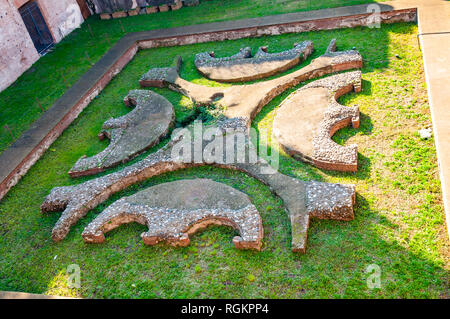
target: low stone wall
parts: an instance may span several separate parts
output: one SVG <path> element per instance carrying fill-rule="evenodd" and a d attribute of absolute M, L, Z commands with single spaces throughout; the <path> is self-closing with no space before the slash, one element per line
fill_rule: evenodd
<path fill-rule="evenodd" d="M 183 5 L 183 3 L 188 6 L 196 5 L 200 4 L 198 0 L 189 0 L 185 1 L 181 0 L 92 0 L 94 4 L 96 13 L 99 14 L 101 19 L 121 18 L 129 16 L 134 16 L 140 14 L 150 14 L 160 12 L 165 12 L 171 10 L 179 10 Z"/>
<path fill-rule="evenodd" d="M 33 142 L 32 132 L 27 132 L 10 147 L 10 152 L 6 151 L 0 155 L 0 175 L 3 179 L 0 184 L 0 200 L 10 190 L 79 114 L 101 91 L 110 81 L 134 56 L 139 49 L 143 49 L 167 46 L 174 46 L 215 41 L 219 41 L 279 34 L 343 28 L 348 27 L 364 26 L 371 23 L 370 13 L 347 16 L 276 24 L 262 24 L 251 27 L 238 27 L 239 21 L 234 21 L 228 29 L 224 27 L 220 32 L 217 24 L 210 24 L 210 32 L 207 25 L 203 25 L 201 32 L 193 31 L 192 27 L 184 27 L 177 35 L 164 37 L 156 35 L 151 31 L 147 32 L 153 36 L 149 36 L 146 32 L 128 34 L 117 43 L 93 68 L 101 68 L 103 64 L 109 64 L 112 59 L 116 60 L 103 74 L 99 79 L 93 79 L 89 72 L 84 76 L 65 94 L 54 104 L 61 108 L 69 106 L 66 114 L 45 136 L 42 140 L 31 147 L 29 144 Z M 380 13 L 381 23 L 409 22 L 416 21 L 417 15 L 417 10 L 414 8 L 401 10 L 385 11 Z M 89 91 L 80 97 L 75 93 L 84 89 L 87 85 L 91 85 Z M 20 149 L 31 149 L 17 165 L 12 164 L 18 162 L 18 157 L 26 151 Z M 14 149 L 18 149 L 18 154 L 14 154 Z M 8 169 L 12 165 L 16 167 L 12 169 Z M 46 112 L 52 112 L 53 107 Z M 247 24 L 248 20 L 242 23 Z M 3 170 L 8 170 L 9 174 Z"/>

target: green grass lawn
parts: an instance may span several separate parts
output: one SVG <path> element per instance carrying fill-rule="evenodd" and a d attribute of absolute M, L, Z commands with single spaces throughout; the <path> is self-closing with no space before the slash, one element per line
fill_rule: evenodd
<path fill-rule="evenodd" d="M 82 113 L 0 203 L 0 290 L 14 290 L 70 296 L 105 298 L 213 298 L 217 297 L 276 298 L 449 298 L 450 262 L 434 141 L 420 139 L 416 131 L 431 124 L 421 57 L 416 38 L 416 24 L 383 25 L 381 29 L 358 28 L 284 35 L 141 51 Z M 294 42 L 313 39 L 316 51 L 301 67 L 323 53 L 331 38 L 337 38 L 338 48 L 344 50 L 355 46 L 364 57 L 363 92 L 344 96 L 339 102 L 349 106 L 358 105 L 362 113 L 360 129 L 342 129 L 335 136 L 336 143 L 358 143 L 359 168 L 357 173 L 340 173 L 323 171 L 288 157 L 278 149 L 276 141 L 261 140 L 280 153 L 280 172 L 300 179 L 356 184 L 357 196 L 354 220 L 349 222 L 312 220 L 309 232 L 307 254 L 291 253 L 290 223 L 282 202 L 265 185 L 243 173 L 210 167 L 183 170 L 162 175 L 133 186 L 115 195 L 92 211 L 76 225 L 62 243 L 51 242 L 51 231 L 60 214 L 41 215 L 39 206 L 53 187 L 76 184 L 93 177 L 72 180 L 67 173 L 80 156 L 95 154 L 105 148 L 108 142 L 98 140 L 97 135 L 104 120 L 130 112 L 121 101 L 129 90 L 139 88 L 138 78 L 151 67 L 166 66 L 179 54 L 185 60 L 180 74 L 186 79 L 199 83 L 218 85 L 202 78 L 195 69 L 193 61 L 195 53 L 214 50 L 219 57 L 235 53 L 242 47 L 268 45 L 271 53 L 291 48 Z M 81 235 L 82 229 L 100 212 L 116 200 L 148 186 L 184 178 L 207 178 L 222 182 L 248 194 L 262 215 L 265 236 L 262 252 L 240 251 L 235 249 L 230 241 L 237 232 L 227 227 L 212 227 L 192 237 L 191 246 L 184 248 L 174 248 L 161 244 L 150 247 L 143 244 L 139 234 L 147 228 L 137 224 L 125 225 L 107 234 L 105 243 L 100 245 L 84 244 Z M 263 108 L 252 125 L 260 131 L 271 128 L 274 115 L 278 106 L 295 88 L 285 92 Z M 167 89 L 154 89 L 174 103 L 179 126 L 193 113 L 191 101 Z M 68 289 L 66 268 L 71 264 L 78 264 L 81 269 L 81 289 Z M 366 268 L 373 263 L 381 268 L 381 289 L 368 289 Z M 133 161 L 137 161 L 155 150 L 158 146 Z"/>
<path fill-rule="evenodd" d="M 125 34 L 122 30 L 121 22 L 126 33 L 140 31 L 219 21 L 248 18 L 276 14 L 374 2 L 373 0 L 251 0 L 213 0 L 211 1 L 202 1 L 200 5 L 195 7 L 184 7 L 180 10 L 148 15 L 143 15 L 121 19 L 101 21 L 97 16 L 92 16 L 78 29 L 73 32 L 60 43 L 56 45 L 56 49 L 39 60 L 12 85 L 7 89 L 0 93 L 0 154 L 17 138 L 30 127 L 31 123 L 41 116 L 42 112 L 36 98 L 40 101 L 45 111 L 67 90 L 66 84 L 72 85 L 96 62 Z M 15 138 L 12 138 L 5 126 L 10 128 Z M 91 27 L 92 35 L 88 27 Z"/>

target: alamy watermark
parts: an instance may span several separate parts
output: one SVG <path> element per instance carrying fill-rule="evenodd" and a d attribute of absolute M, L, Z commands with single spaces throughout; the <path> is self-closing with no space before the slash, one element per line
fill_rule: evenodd
<path fill-rule="evenodd" d="M 367 21 L 367 26 L 370 28 L 380 28 L 381 26 L 381 9 L 380 5 L 376 4 L 371 4 L 367 6 L 367 13 L 372 13 L 368 16 Z"/>
<path fill-rule="evenodd" d="M 367 277 L 366 281 L 367 287 L 370 289 L 381 288 L 381 269 L 379 265 L 375 264 L 371 264 L 369 265 L 368 265 L 365 271 L 367 274 L 371 274 Z"/>
<path fill-rule="evenodd" d="M 75 264 L 72 264 L 68 266 L 66 271 L 69 276 L 67 280 L 68 286 L 70 288 L 81 288 L 81 271 L 79 265 Z"/>
<path fill-rule="evenodd" d="M 273 149 L 269 150 L 269 146 L 271 139 L 270 134 L 265 130 L 257 130 L 253 128 L 246 130 L 238 130 L 234 128 L 223 128 L 203 126 L 202 121 L 195 121 L 193 125 L 189 128 L 182 128 L 175 130 L 172 135 L 172 140 L 176 141 L 173 146 L 171 152 L 171 159 L 176 162 L 189 163 L 200 163 L 224 165 L 249 164 L 257 164 L 261 157 L 267 161 L 269 165 L 260 165 L 260 174 L 273 174 L 278 170 L 279 164 L 279 153 Z M 257 141 L 265 140 L 267 143 L 260 143 L 257 148 L 251 141 Z"/>

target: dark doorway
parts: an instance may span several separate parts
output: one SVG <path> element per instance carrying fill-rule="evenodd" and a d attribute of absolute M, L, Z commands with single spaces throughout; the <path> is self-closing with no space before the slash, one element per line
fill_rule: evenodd
<path fill-rule="evenodd" d="M 29 2 L 20 8 L 19 11 L 21 15 L 25 25 L 39 54 L 45 53 L 48 49 L 52 47 L 54 43 L 52 36 L 38 6 L 35 2 Z"/>

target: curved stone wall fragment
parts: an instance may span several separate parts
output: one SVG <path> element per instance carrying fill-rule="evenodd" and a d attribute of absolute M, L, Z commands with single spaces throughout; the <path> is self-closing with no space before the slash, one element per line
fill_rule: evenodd
<path fill-rule="evenodd" d="M 150 187 L 131 196 L 120 199 L 108 207 L 91 222 L 84 230 L 82 236 L 85 242 L 94 243 L 104 242 L 105 238 L 104 234 L 109 231 L 129 222 L 137 222 L 148 226 L 148 231 L 140 235 L 146 245 L 154 245 L 162 241 L 174 246 L 187 246 L 190 242 L 189 235 L 212 224 L 230 226 L 240 231 L 240 236 L 233 237 L 233 243 L 237 249 L 251 249 L 260 250 L 262 244 L 263 230 L 261 218 L 256 208 L 250 201 L 247 195 L 226 185 L 205 179 L 194 179 L 171 182 Z"/>
<path fill-rule="evenodd" d="M 272 168 L 268 162 L 257 155 L 255 148 L 250 142 L 248 133 L 240 130 L 226 130 L 218 126 L 214 126 L 206 129 L 216 132 L 213 138 L 207 134 L 202 134 L 199 141 L 193 137 L 197 133 L 191 134 L 191 128 L 186 128 L 176 132 L 170 142 L 156 152 L 151 154 L 144 159 L 119 171 L 73 186 L 55 187 L 46 198 L 41 207 L 41 212 L 64 211 L 52 231 L 52 237 L 54 241 L 60 241 L 66 236 L 72 226 L 90 210 L 107 200 L 111 195 L 148 178 L 172 171 L 199 166 L 210 165 L 242 171 L 268 185 L 272 191 L 282 199 L 290 217 L 292 229 L 292 251 L 306 252 L 306 245 L 307 231 L 310 217 L 329 218 L 343 220 L 349 220 L 353 218 L 353 206 L 355 199 L 355 190 L 353 186 L 302 181 L 285 175 Z M 212 151 L 218 145 L 224 146 Z"/>
<path fill-rule="evenodd" d="M 208 105 L 217 104 L 221 106 L 225 109 L 224 114 L 227 118 L 239 118 L 247 123 L 247 127 L 250 127 L 251 122 L 258 112 L 268 103 L 274 98 L 288 89 L 302 82 L 339 71 L 353 69 L 362 67 L 362 56 L 355 50 L 335 52 L 336 48 L 335 40 L 333 40 L 324 55 L 315 59 L 308 65 L 296 71 L 278 78 L 247 85 L 237 85 L 229 87 L 211 87 L 195 84 L 183 79 L 179 76 L 178 71 L 180 66 L 181 58 L 178 58 L 175 66 L 168 68 L 155 68 L 151 69 L 141 77 L 140 83 L 142 87 L 150 86 L 167 87 L 188 97 L 198 105 Z"/>
<path fill-rule="evenodd" d="M 340 105 L 336 100 L 341 96 L 352 91 L 361 92 L 361 71 L 354 71 L 331 76 L 315 81 L 299 89 L 290 95 L 278 108 L 273 124 L 274 135 L 288 154 L 323 169 L 345 171 L 357 171 L 357 145 L 340 146 L 331 139 L 336 131 L 351 124 L 354 128 L 359 128 L 359 107 L 348 107 Z"/>
<path fill-rule="evenodd" d="M 173 107 L 170 102 L 160 95 L 148 90 L 133 90 L 125 97 L 124 101 L 127 106 L 136 106 L 132 111 L 121 117 L 107 120 L 103 125 L 99 138 L 109 137 L 110 141 L 109 146 L 101 152 L 94 156 L 90 157 L 83 157 L 79 159 L 69 172 L 70 177 L 75 177 L 95 174 L 109 168 L 128 161 L 139 154 L 157 144 L 168 132 L 175 119 L 175 115 Z"/>
<path fill-rule="evenodd" d="M 277 53 L 267 53 L 267 47 L 260 47 L 255 55 L 251 58 L 251 50 L 249 47 L 241 49 L 239 53 L 230 57 L 218 58 L 214 58 L 214 52 L 206 52 L 200 53 L 195 56 L 195 64 L 199 72 L 207 78 L 221 82 L 238 82 L 249 81 L 264 78 L 279 73 L 283 72 L 291 68 L 305 60 L 313 51 L 313 43 L 310 41 L 306 41 L 299 44 L 295 44 L 293 49 Z"/>

